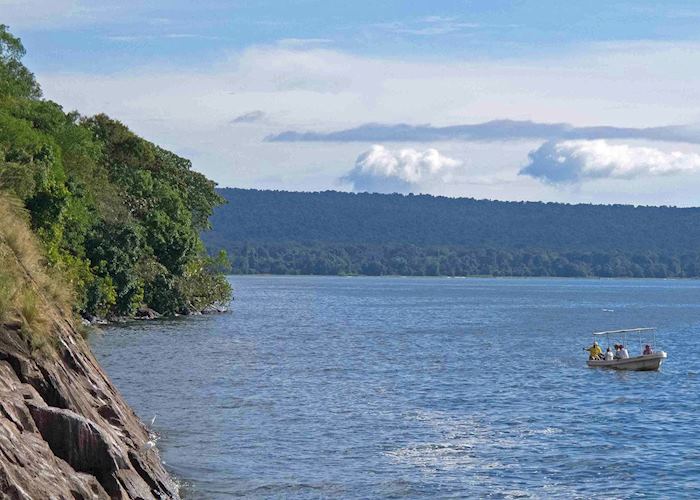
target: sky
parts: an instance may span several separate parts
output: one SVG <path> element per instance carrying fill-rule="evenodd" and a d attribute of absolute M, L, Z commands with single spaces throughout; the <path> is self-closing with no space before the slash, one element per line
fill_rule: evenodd
<path fill-rule="evenodd" d="M 697 1 L 653 1 L 445 0 L 439 1 L 185 0 L 0 0 L 0 20 L 22 39 L 28 53 L 24 63 L 36 73 L 46 97 L 85 115 L 105 112 L 148 139 L 192 160 L 194 167 L 223 186 L 272 189 L 407 192 L 492 199 L 700 206 L 700 5 Z"/>

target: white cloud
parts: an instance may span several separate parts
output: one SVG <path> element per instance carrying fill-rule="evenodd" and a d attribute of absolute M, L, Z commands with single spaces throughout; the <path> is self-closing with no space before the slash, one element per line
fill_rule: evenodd
<path fill-rule="evenodd" d="M 356 161 L 355 166 L 343 179 L 351 183 L 353 191 L 364 192 L 425 192 L 430 190 L 431 185 L 447 183 L 451 180 L 456 167 L 460 166 L 461 162 L 443 155 L 435 149 L 427 149 L 423 151 L 407 148 L 392 152 L 381 145 L 373 145 L 370 149 L 359 155 Z"/>
<path fill-rule="evenodd" d="M 450 125 L 504 118 L 585 126 L 603 123 L 619 126 L 638 127 L 700 122 L 700 44 L 638 44 L 592 45 L 560 56 L 532 59 L 421 61 L 359 56 L 319 47 L 259 46 L 239 51 L 208 65 L 181 67 L 154 64 L 110 74 L 45 73 L 37 75 L 47 97 L 86 114 L 104 112 L 121 120 L 147 138 L 174 150 L 188 151 L 196 167 L 223 185 L 272 188 L 319 189 L 338 188 L 333 182 L 346 173 L 358 153 L 378 141 L 390 149 L 416 147 L 415 143 L 393 144 L 387 139 L 353 143 L 265 143 L 262 138 L 289 129 L 331 130 L 348 128 L 369 122 Z M 530 177 L 517 175 L 527 154 L 541 143 L 453 144 L 427 142 L 420 147 L 436 147 L 443 155 L 467 160 L 469 169 L 460 169 L 460 179 L 432 192 L 504 199 L 545 199 L 561 201 L 613 201 L 696 204 L 699 182 L 683 182 L 684 176 L 653 177 L 653 183 L 639 176 L 633 189 L 623 194 L 599 183 L 571 194 Z M 253 110 L 263 110 L 275 120 L 263 120 L 252 127 L 230 127 L 231 119 Z M 511 183 L 483 183 L 495 174 Z M 681 151 L 696 152 L 698 147 L 675 145 Z"/>
<path fill-rule="evenodd" d="M 700 122 L 700 93 L 700 45 L 682 47 L 662 45 L 594 46 L 589 52 L 537 60 L 456 61 L 452 62 L 410 61 L 357 56 L 333 50 L 314 48 L 293 49 L 282 46 L 251 47 L 198 71 L 152 64 L 149 68 L 135 68 L 108 75 L 74 74 L 40 74 L 40 80 L 47 94 L 72 107 L 108 101 L 130 108 L 133 101 L 148 98 L 141 113 L 147 116 L 154 108 L 160 113 L 176 112 L 183 101 L 217 99 L 209 105 L 193 109 L 199 121 L 223 115 L 232 116 L 250 109 L 264 109 L 276 115 L 286 115 L 288 124 L 307 124 L 315 130 L 352 126 L 370 122 L 447 125 L 485 121 L 502 118 L 554 123 L 567 122 L 577 126 L 605 123 L 621 126 L 647 126 Z M 152 93 L 164 92 L 164 96 L 151 100 Z"/>
<path fill-rule="evenodd" d="M 581 140 L 577 141 L 547 142 L 529 154 L 529 163 L 520 173 L 552 183 L 576 183 L 593 179 L 611 178 L 616 179 L 631 179 L 648 176 L 660 176 L 700 172 L 700 154 L 676 151 L 672 152 L 665 152 L 659 149 L 648 147 L 635 147 L 624 144 L 611 144 L 604 140 Z"/>

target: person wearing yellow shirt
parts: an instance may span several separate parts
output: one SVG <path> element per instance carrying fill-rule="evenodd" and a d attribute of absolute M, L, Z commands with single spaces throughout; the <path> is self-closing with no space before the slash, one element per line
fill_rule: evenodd
<path fill-rule="evenodd" d="M 603 351 L 602 350 L 598 344 L 597 341 L 594 341 L 593 345 L 588 348 L 583 349 L 589 352 L 589 360 L 599 359 Z"/>

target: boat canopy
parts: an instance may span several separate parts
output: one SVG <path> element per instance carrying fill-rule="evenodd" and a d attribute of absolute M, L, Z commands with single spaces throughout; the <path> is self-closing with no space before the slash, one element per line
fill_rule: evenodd
<path fill-rule="evenodd" d="M 608 331 L 594 332 L 593 335 L 596 336 L 625 333 L 631 333 L 644 332 L 656 330 L 656 328 L 646 327 L 648 328 L 641 328 L 625 329 Z"/>

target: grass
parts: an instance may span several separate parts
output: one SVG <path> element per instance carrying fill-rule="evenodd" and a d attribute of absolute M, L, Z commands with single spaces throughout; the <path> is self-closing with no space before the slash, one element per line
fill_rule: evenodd
<path fill-rule="evenodd" d="M 52 328 L 59 314 L 70 318 L 71 304 L 70 289 L 57 273 L 47 269 L 40 249 L 40 245 L 29 226 L 27 214 L 19 202 L 6 194 L 0 193 L 0 323 L 18 325 L 21 334 L 34 352 L 49 353 L 55 344 Z"/>
<path fill-rule="evenodd" d="M 44 351 L 49 350 L 52 344 L 51 330 L 51 320 L 44 310 L 36 293 L 30 288 L 25 288 L 19 299 L 18 306 L 21 323 L 21 334 L 28 340 L 33 351 Z"/>
<path fill-rule="evenodd" d="M 0 270 L 0 323 L 7 321 L 14 306 L 13 300 L 15 293 L 15 279 L 3 270 Z"/>

